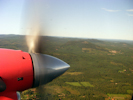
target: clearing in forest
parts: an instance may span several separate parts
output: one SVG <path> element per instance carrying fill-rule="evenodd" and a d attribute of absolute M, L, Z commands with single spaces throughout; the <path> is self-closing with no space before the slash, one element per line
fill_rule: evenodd
<path fill-rule="evenodd" d="M 88 87 L 95 87 L 93 85 L 88 82 L 80 82 L 83 86 Z"/>
<path fill-rule="evenodd" d="M 75 86 L 80 86 L 82 85 L 78 82 L 66 82 L 67 84 Z"/>
<path fill-rule="evenodd" d="M 88 82 L 66 82 L 67 84 L 75 86 L 79 86 L 90 87 L 95 87 L 93 85 Z"/>

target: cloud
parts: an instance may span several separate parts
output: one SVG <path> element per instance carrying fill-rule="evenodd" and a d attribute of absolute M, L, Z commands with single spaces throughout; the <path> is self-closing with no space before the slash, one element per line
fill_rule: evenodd
<path fill-rule="evenodd" d="M 128 14 L 128 16 L 133 16 L 133 14 Z"/>
<path fill-rule="evenodd" d="M 133 9 L 129 9 L 125 11 L 132 12 L 133 12 Z"/>
<path fill-rule="evenodd" d="M 101 8 L 104 10 L 110 12 L 117 12 L 121 10 L 112 10 L 104 8 Z"/>

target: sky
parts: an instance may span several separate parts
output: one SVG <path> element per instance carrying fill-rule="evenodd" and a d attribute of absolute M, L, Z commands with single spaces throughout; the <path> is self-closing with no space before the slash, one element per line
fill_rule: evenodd
<path fill-rule="evenodd" d="M 30 21 L 34 21 L 35 16 L 40 16 L 37 18 L 40 18 L 41 27 L 43 30 L 43 35 L 50 36 L 72 37 L 85 38 L 89 38 L 110 39 L 116 39 L 129 40 L 133 40 L 133 0 L 0 0 L 0 34 L 25 34 L 27 33 L 23 30 L 32 30 L 32 25 L 28 27 L 27 23 L 33 23 Z M 33 7 L 31 5 L 34 3 Z M 38 8 L 42 10 L 37 10 Z"/>

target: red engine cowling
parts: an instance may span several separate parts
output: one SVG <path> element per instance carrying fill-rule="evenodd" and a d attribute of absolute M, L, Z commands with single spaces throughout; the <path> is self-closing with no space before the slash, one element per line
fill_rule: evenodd
<path fill-rule="evenodd" d="M 10 96 L 16 98 L 17 98 L 16 93 L 16 91 L 22 91 L 26 89 L 31 88 L 33 83 L 33 69 L 32 60 L 29 54 L 20 50 L 14 50 L 4 49 L 0 49 L 0 77 L 6 85 L 6 87 L 5 91 L 1 92 L 0 93 L 0 100 L 2 100 L 2 98 L 5 98 L 5 94 L 9 96 L 6 97 L 10 98 Z"/>
<path fill-rule="evenodd" d="M 34 87 L 45 84 L 51 81 L 65 72 L 70 66 L 66 63 L 58 58 L 47 55 L 41 54 L 36 54 L 32 53 L 30 54 L 26 52 L 24 52 L 20 50 L 2 49 L 0 49 L 0 100 L 16 100 L 18 99 L 16 91 L 21 91 Z"/>

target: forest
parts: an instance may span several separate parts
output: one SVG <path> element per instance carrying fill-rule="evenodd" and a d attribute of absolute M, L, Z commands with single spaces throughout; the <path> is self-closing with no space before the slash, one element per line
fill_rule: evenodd
<path fill-rule="evenodd" d="M 56 57 L 63 60 L 64 61 L 70 65 L 70 68 L 62 75 L 51 82 L 45 85 L 41 86 L 37 88 L 34 88 L 23 91 L 21 91 L 21 99 L 24 100 L 26 99 L 31 100 L 131 100 L 131 98 L 133 94 L 133 41 L 121 40 L 108 40 L 92 39 L 72 38 L 54 37 L 42 36 L 41 38 L 42 40 L 44 45 L 42 46 L 43 50 L 43 54 L 48 54 Z M 24 35 L 0 35 L 0 48 L 5 48 L 26 51 L 24 52 L 28 52 L 28 49 Z"/>

